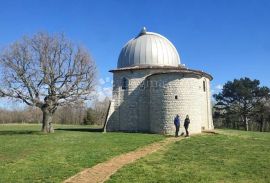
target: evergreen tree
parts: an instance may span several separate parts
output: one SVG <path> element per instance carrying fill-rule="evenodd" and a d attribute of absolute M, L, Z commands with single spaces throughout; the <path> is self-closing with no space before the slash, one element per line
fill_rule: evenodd
<path fill-rule="evenodd" d="M 84 125 L 91 125 L 95 124 L 96 120 L 96 117 L 94 112 L 93 109 L 89 108 L 86 113 L 86 115 L 83 121 L 84 123 Z"/>
<path fill-rule="evenodd" d="M 234 128 L 239 128 L 239 126 L 244 126 L 246 131 L 250 130 L 250 123 L 251 123 L 250 119 L 259 113 L 263 113 L 262 108 L 267 100 L 270 98 L 270 89 L 264 86 L 260 86 L 260 80 L 251 80 L 250 78 L 244 77 L 246 78 L 234 79 L 234 81 L 229 81 L 224 85 L 222 90 L 219 94 L 215 94 L 214 97 L 216 101 L 215 108 L 216 114 L 214 115 L 224 118 L 228 126 L 232 126 Z M 227 123 L 231 123 L 230 125 Z"/>

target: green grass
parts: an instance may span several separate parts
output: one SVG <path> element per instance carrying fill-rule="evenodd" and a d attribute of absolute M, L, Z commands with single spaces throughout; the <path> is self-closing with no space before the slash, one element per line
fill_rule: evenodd
<path fill-rule="evenodd" d="M 192 182 L 196 183 L 201 182 L 218 182 L 222 183 L 229 182 L 239 182 L 244 183 L 255 182 L 257 183 L 270 182 L 270 133 L 248 132 L 229 130 L 221 130 L 219 135 L 207 135 L 195 136 L 175 143 L 171 145 L 166 149 L 145 157 L 134 163 L 126 166 L 113 175 L 108 182 L 111 183 L 141 182 L 139 183 L 152 182 L 150 183 L 158 182 L 187 183 Z"/>
<path fill-rule="evenodd" d="M 164 139 L 164 137 L 159 135 L 141 134 L 131 133 L 133 134 L 121 133 L 102 133 L 71 131 L 57 131 L 53 134 L 43 134 L 40 132 L 40 125 L 0 125 L 0 182 L 7 183 L 12 182 L 16 183 L 23 182 L 60 182 L 85 168 L 90 167 L 98 163 L 102 162 L 115 156 L 135 149 L 153 142 Z M 72 126 L 58 126 L 55 128 L 75 128 Z M 80 128 L 82 126 L 74 126 Z"/>

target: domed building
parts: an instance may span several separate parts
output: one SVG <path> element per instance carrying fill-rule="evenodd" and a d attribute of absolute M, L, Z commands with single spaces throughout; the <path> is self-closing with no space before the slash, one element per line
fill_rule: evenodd
<path fill-rule="evenodd" d="M 129 41 L 121 50 L 118 61 L 117 68 L 109 72 L 113 72 L 113 90 L 112 99 L 105 128 L 106 131 L 115 131 L 138 132 L 155 133 L 172 135 L 175 133 L 174 118 L 177 114 L 181 117 L 180 134 L 184 132 L 183 121 L 188 114 L 191 122 L 189 128 L 191 133 L 199 133 L 203 130 L 209 130 L 213 129 L 211 101 L 210 86 L 210 81 L 213 79 L 211 75 L 202 71 L 192 69 L 188 69 L 185 65 L 181 64 L 179 54 L 173 44 L 166 38 L 159 34 L 151 32 L 147 32 L 144 27 L 139 35 Z"/>

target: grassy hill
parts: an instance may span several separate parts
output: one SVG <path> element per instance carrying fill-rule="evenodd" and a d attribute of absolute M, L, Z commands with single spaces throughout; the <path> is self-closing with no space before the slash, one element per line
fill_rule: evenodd
<path fill-rule="evenodd" d="M 222 183 L 229 182 L 239 182 L 244 183 L 255 182 L 257 183 L 270 182 L 270 133 L 249 132 L 230 130 L 219 130 L 219 135 L 207 135 L 195 136 L 175 143 L 165 150 L 157 152 L 138 161 L 133 164 L 126 166 L 111 177 L 108 183 L 131 182 L 138 182 L 142 183 L 151 182 L 162 182 L 185 183 L 192 182 L 196 183 L 201 182 L 218 182 Z"/>
<path fill-rule="evenodd" d="M 84 168 L 90 167 L 113 157 L 114 156 L 133 150 L 139 147 L 144 146 L 153 142 L 164 139 L 164 137 L 160 135 L 137 134 L 117 133 L 101 133 L 78 131 L 57 131 L 53 134 L 48 135 L 40 133 L 40 125 L 0 125 L 0 182 L 7 183 L 12 182 L 16 183 L 23 182 L 27 183 L 34 182 L 59 182 L 77 173 Z M 58 126 L 55 128 L 77 128 L 82 126 Z"/>
<path fill-rule="evenodd" d="M 270 182 L 270 133 L 247 132 L 231 130 L 219 130 L 217 135 L 209 134 L 194 136 L 188 139 L 184 139 L 168 146 L 167 148 L 141 159 L 130 165 L 126 166 L 111 177 L 108 182 L 143 182 L 209 182 Z M 0 182 L 59 182 L 75 174 L 84 168 L 91 167 L 96 164 L 102 162 L 115 156 L 133 150 L 137 148 L 165 138 L 159 135 L 144 134 L 110 133 L 85 132 L 83 129 L 79 131 L 71 131 L 57 130 L 55 134 L 46 135 L 39 132 L 41 126 L 37 125 L 0 125 Z M 56 126 L 56 128 L 77 128 L 82 126 Z"/>

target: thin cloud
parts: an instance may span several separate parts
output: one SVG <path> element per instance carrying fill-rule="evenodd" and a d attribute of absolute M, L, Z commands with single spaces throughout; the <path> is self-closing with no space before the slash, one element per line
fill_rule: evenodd
<path fill-rule="evenodd" d="M 223 89 L 223 85 L 219 84 L 215 86 L 215 89 L 219 90 Z"/>

